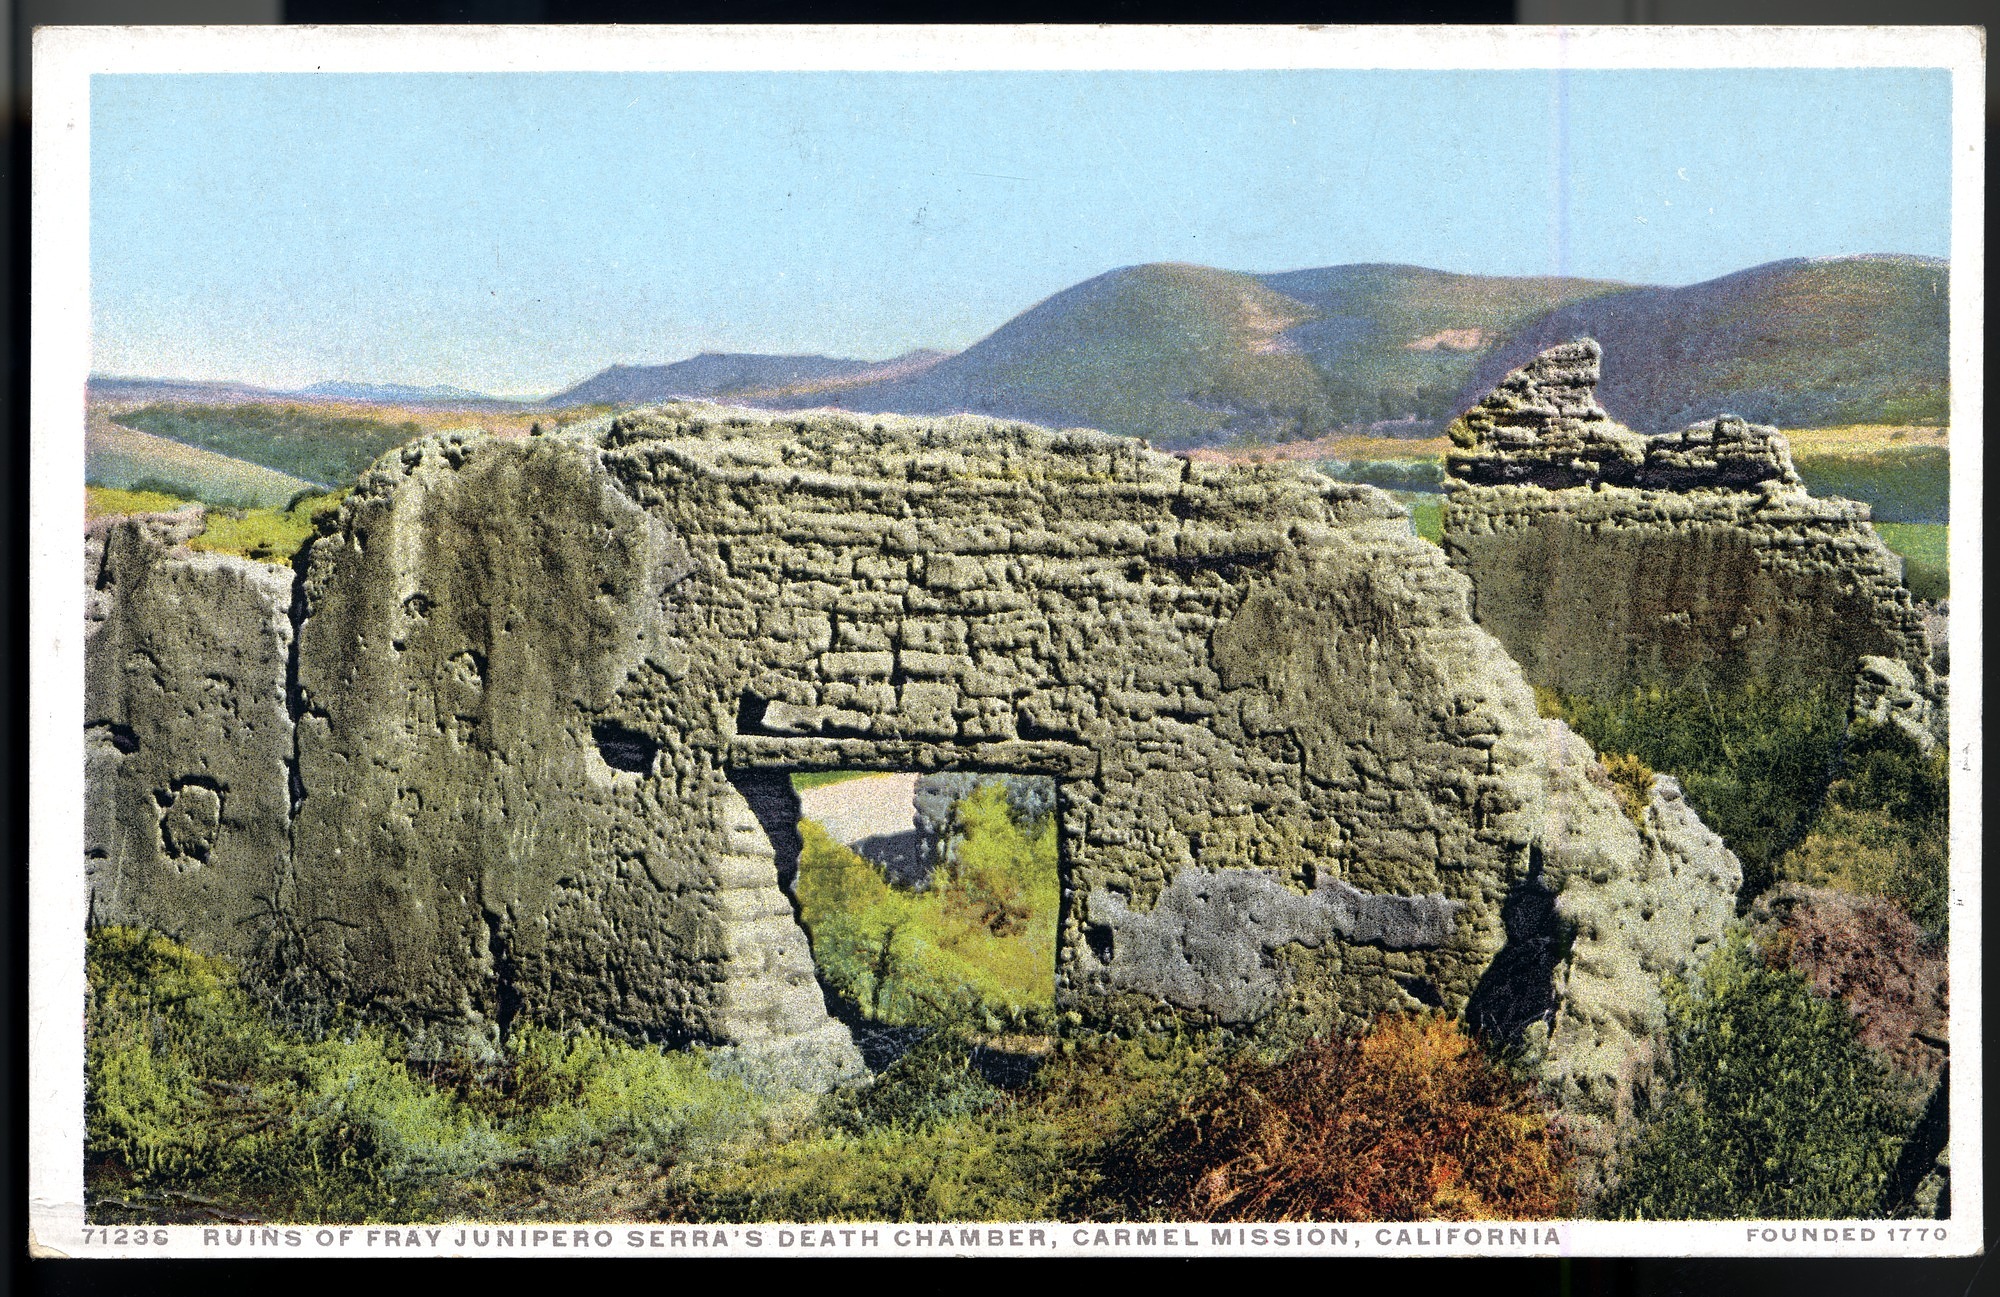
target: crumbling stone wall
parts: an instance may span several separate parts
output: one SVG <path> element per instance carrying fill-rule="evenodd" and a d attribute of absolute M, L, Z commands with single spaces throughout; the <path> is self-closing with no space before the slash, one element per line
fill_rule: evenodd
<path fill-rule="evenodd" d="M 85 535 L 87 606 L 84 713 L 86 765 L 85 852 L 93 916 L 99 922 L 140 922 L 235 960 L 255 959 L 285 934 L 277 928 L 278 889 L 289 857 L 292 723 L 286 702 L 294 576 L 289 570 L 248 560 L 176 549 L 203 526 L 199 507 L 176 513 L 97 523 Z"/>
<path fill-rule="evenodd" d="M 493 1031 L 524 1015 L 680 1040 L 734 1042 L 847 1065 L 853 1048 L 825 1011 L 781 881 L 795 846 L 788 772 L 826 768 L 1043 774 L 1057 780 L 1064 887 L 1056 986 L 1069 1023 L 1122 1029 L 1186 1019 L 1257 1031 L 1354 1029 L 1382 1012 L 1439 1005 L 1533 1040 L 1594 1120 L 1615 1120 L 1640 1042 L 1659 1021 L 1658 986 L 1720 928 L 1738 879 L 1733 857 L 1680 831 L 1671 806 L 1634 825 L 1582 755 L 1554 741 L 1519 670 L 1469 615 L 1466 585 L 1386 494 L 1285 467 L 1204 468 L 1119 438 L 970 419 L 783 418 L 680 405 L 515 442 L 446 434 L 412 444 L 373 467 L 311 550 L 288 619 L 236 626 L 260 657 L 290 664 L 290 742 L 244 752 L 276 776 L 295 767 L 283 839 L 242 862 L 240 889 L 198 896 L 141 836 L 103 862 L 98 886 L 130 916 L 219 947 L 273 894 L 319 983 L 425 1032 Z M 107 706 L 101 719 L 142 729 L 141 748 L 188 743 L 152 714 Z M 123 825 L 134 769 L 95 779 L 92 797 Z M 200 715 L 197 650 L 160 688 Z M 199 566 L 160 539 L 142 560 L 133 541 L 131 571 Z"/>
<path fill-rule="evenodd" d="M 1811 497 L 1800 482 L 1781 434 L 1725 416 L 1674 434 L 1649 438 L 1620 427 L 1595 402 L 1601 351 L 1585 340 L 1551 349 L 1512 374 L 1453 426 L 1443 514 L 1444 545 L 1453 567 L 1471 579 L 1476 620 L 1506 646 L 1532 682 L 1570 694 L 1609 698 L 1644 685 L 1681 682 L 1695 672 L 1722 689 L 1773 679 L 1848 694 L 1863 658 L 1877 656 L 1908 664 L 1918 694 L 1937 696 L 1921 615 L 1902 584 L 1902 561 L 1875 535 L 1864 503 Z"/>

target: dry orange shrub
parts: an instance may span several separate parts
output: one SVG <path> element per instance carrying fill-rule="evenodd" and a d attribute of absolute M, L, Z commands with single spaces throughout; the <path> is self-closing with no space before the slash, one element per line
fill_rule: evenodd
<path fill-rule="evenodd" d="M 1199 1096 L 1111 1160 L 1109 1179 L 1141 1190 L 1128 1205 L 1147 1213 L 1217 1220 L 1396 1220 L 1551 1219 L 1575 1210 L 1570 1150 L 1537 1098 L 1492 1061 L 1447 1016 L 1385 1017 L 1360 1039 L 1316 1042 L 1277 1063 L 1232 1067 L 1228 1082 Z"/>

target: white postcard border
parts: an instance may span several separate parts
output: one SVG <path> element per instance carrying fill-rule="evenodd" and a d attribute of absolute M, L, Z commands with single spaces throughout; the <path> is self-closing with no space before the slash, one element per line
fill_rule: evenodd
<path fill-rule="evenodd" d="M 1952 943 L 1951 1220 L 1944 1222 L 1568 1222 L 1490 1226 L 1439 1224 L 1227 1227 L 1207 1225 L 958 1225 L 948 1246 L 915 1235 L 945 1225 L 775 1225 L 711 1227 L 703 1244 L 670 1242 L 675 1226 L 597 1224 L 464 1227 L 544 1236 L 538 1241 L 457 1245 L 460 1226 L 268 1227 L 202 1226 L 87 1227 L 83 1211 L 84 959 L 82 656 L 82 406 L 89 364 L 89 86 L 92 73 L 273 72 L 1207 70 L 1296 68 L 1465 69 L 1936 67 L 1953 75 L 1951 342 L 1952 426 L 1979 429 L 1983 412 L 1985 66 L 1980 28 L 1136 27 L 348 27 L 45 28 L 34 34 L 30 435 L 29 1216 L 37 1245 L 71 1256 L 367 1255 L 1010 1255 L 1149 1254 L 1867 1256 L 1967 1255 L 1980 1250 L 1983 1219 L 1981 981 L 1983 450 L 1977 435 L 1954 439 L 1952 462 Z M 1180 1231 L 1173 1243 L 1138 1239 L 1141 1230 Z"/>

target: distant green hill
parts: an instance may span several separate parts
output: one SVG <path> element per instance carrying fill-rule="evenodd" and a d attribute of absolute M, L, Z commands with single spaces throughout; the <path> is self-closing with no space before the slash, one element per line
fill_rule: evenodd
<path fill-rule="evenodd" d="M 1400 266 L 1355 265 L 1260 276 L 1167 262 L 1115 270 L 1046 299 L 972 347 L 911 378 L 851 388 L 829 399 L 844 408 L 912 413 L 976 412 L 1058 425 L 1083 425 L 1150 438 L 1171 448 L 1233 440 L 1285 441 L 1322 435 L 1337 428 L 1381 422 L 1443 421 L 1477 358 L 1520 325 L 1564 304 L 1625 287 L 1600 281 L 1482 277 Z M 828 403 L 827 397 L 800 397 L 792 406 Z"/>
<path fill-rule="evenodd" d="M 121 426 L 94 412 L 86 436 L 86 481 L 91 485 L 124 489 L 138 487 L 208 504 L 241 507 L 265 507 L 282 504 L 314 484 L 294 476 L 245 460 Z"/>
<path fill-rule="evenodd" d="M 270 404 L 188 405 L 156 403 L 116 415 L 117 422 L 127 427 L 264 466 L 322 486 L 350 482 L 384 452 L 422 435 L 423 428 L 414 421 L 391 422 L 331 413 L 308 406 Z"/>
<path fill-rule="evenodd" d="M 558 408 L 595 404 L 632 405 L 691 398 L 727 402 L 784 392 L 821 390 L 898 377 L 933 365 L 944 353 L 920 349 L 887 361 L 875 362 L 814 355 L 775 355 L 744 353 L 705 353 L 673 364 L 654 366 L 614 365 L 547 399 L 545 405 Z"/>
<path fill-rule="evenodd" d="M 1548 346 L 1580 336 L 1595 336 L 1606 347 L 1604 403 L 1643 431 L 1668 430 L 1724 410 L 1789 427 L 1856 421 L 1912 422 L 1943 417 L 1946 410 L 1946 263 L 1921 257 L 1869 256 L 1780 262 L 1684 288 L 1643 287 L 1596 280 L 1459 275 L 1404 265 L 1350 265 L 1256 276 L 1181 264 L 1144 265 L 1111 272 L 1047 298 L 965 351 L 913 376 L 760 404 L 922 414 L 964 411 L 1146 436 L 1170 448 L 1231 441 L 1287 441 L 1372 425 L 1378 433 L 1424 435 L 1473 402 L 1509 370 Z"/>
<path fill-rule="evenodd" d="M 1255 275 L 1171 262 L 1119 268 L 1054 294 L 956 355 L 921 350 L 882 363 L 807 355 L 705 354 L 665 366 L 613 366 L 544 403 L 551 407 L 655 403 L 682 395 L 780 409 L 832 406 L 863 412 L 942 414 L 964 411 L 1063 427 L 1084 426 L 1148 438 L 1166 448 L 1304 440 L 1343 430 L 1418 437 L 1433 434 L 1513 368 L 1548 346 L 1589 335 L 1606 348 L 1599 398 L 1613 414 L 1642 431 L 1668 431 L 1724 411 L 1793 429 L 1847 423 L 1937 423 L 1948 415 L 1948 264 L 1928 257 L 1866 256 L 1776 262 L 1685 288 L 1633 286 L 1599 280 L 1465 275 L 1400 265 L 1359 264 Z M 119 419 L 129 426 L 323 483 L 347 482 L 383 451 L 419 434 L 418 424 L 328 407 L 259 399 L 253 390 L 100 379 L 92 387 L 153 402 Z M 1938 512 L 1917 501 L 1916 518 Z"/>
<path fill-rule="evenodd" d="M 1573 303 L 1535 321 L 1482 358 L 1454 404 L 1468 407 L 1501 377 L 1548 346 L 1588 335 L 1605 348 L 1599 400 L 1616 418 L 1644 432 L 1671 431 L 1722 412 L 1787 428 L 1842 424 L 1940 422 L 1948 418 L 1948 262 L 1901 255 L 1779 261 L 1685 288 L 1650 288 Z"/>
<path fill-rule="evenodd" d="M 1634 290 L 1631 285 L 1586 279 L 1476 276 L 1398 265 L 1350 265 L 1261 276 L 1261 283 L 1313 308 L 1316 318 L 1287 332 L 1285 342 L 1300 349 L 1320 372 L 1337 418 L 1345 424 L 1397 419 L 1447 420 L 1462 410 L 1455 400 L 1482 357 L 1552 310 L 1576 302 Z"/>
<path fill-rule="evenodd" d="M 1150 437 L 1172 444 L 1212 439 L 1219 433 L 1277 423 L 1289 433 L 1326 418 L 1321 379 L 1307 359 L 1280 344 L 1284 331 L 1315 317 L 1310 308 L 1244 275 L 1191 265 L 1158 264 L 1113 271 L 1059 293 L 1025 312 L 970 348 L 910 377 L 830 393 L 803 396 L 782 404 L 921 414 L 966 411 L 1064 426 L 1086 426 Z"/>

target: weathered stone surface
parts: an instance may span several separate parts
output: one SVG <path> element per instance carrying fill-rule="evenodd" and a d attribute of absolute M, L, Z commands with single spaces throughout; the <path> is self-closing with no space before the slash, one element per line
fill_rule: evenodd
<path fill-rule="evenodd" d="M 1271 1013 L 1284 986 L 1275 953 L 1288 945 L 1316 949 L 1334 941 L 1371 944 L 1391 950 L 1437 947 L 1453 939 L 1458 902 L 1440 895 L 1384 896 L 1359 891 L 1337 879 L 1327 879 L 1304 894 L 1285 885 L 1275 871 L 1252 868 L 1208 869 L 1198 866 L 1180 871 L 1149 911 L 1135 912 L 1111 892 L 1091 896 L 1092 913 L 1109 929 L 1114 952 L 1105 981 L 1113 991 L 1137 993 L 1235 1025 L 1254 1023 Z"/>
<path fill-rule="evenodd" d="M 318 981 L 426 1034 L 503 1029 L 514 1018 L 590 1023 L 659 1039 L 722 1042 L 823 1078 L 852 1065 L 851 1044 L 826 1016 L 781 881 L 798 849 L 788 771 L 829 768 L 1037 775 L 1055 780 L 1064 886 L 1056 981 L 1069 1021 L 1122 1029 L 1171 1018 L 1283 1030 L 1356 1029 L 1380 1013 L 1434 1005 L 1545 1033 L 1552 1068 L 1578 1100 L 1615 1118 L 1647 1025 L 1657 979 L 1696 949 L 1728 870 L 1660 798 L 1643 826 L 1626 819 L 1578 743 L 1553 741 L 1520 670 L 1468 614 L 1468 587 L 1385 494 L 1286 467 L 1203 468 L 1116 438 L 968 419 L 782 418 L 684 405 L 513 442 L 445 435 L 414 443 L 371 469 L 311 553 L 301 587 L 292 742 L 257 759 L 298 770 L 282 905 Z M 201 944 L 221 944 L 207 914 L 162 895 L 154 916 Z M 210 858 L 234 849 L 225 801 Z M 174 840 L 208 831 L 198 798 Z M 192 661 L 164 689 L 195 698 Z M 161 550 L 163 569 L 200 566 Z"/>
<path fill-rule="evenodd" d="M 1909 736 L 1923 753 L 1933 751 L 1942 738 L 1945 718 L 1942 706 L 1920 690 L 1917 678 L 1907 663 L 1893 658 L 1870 655 L 1859 658 L 1852 711 L 1855 720 L 1865 719 L 1880 725 L 1893 725 Z"/>
<path fill-rule="evenodd" d="M 1602 484 L 1660 490 L 1749 489 L 1765 482 L 1801 486 L 1783 436 L 1727 414 L 1671 434 L 1649 437 L 1618 425 L 1595 401 L 1602 352 L 1595 340 L 1583 339 L 1550 349 L 1509 375 L 1447 430 L 1457 449 L 1446 456 L 1447 475 L 1475 485 L 1531 485 L 1553 490 Z"/>
<path fill-rule="evenodd" d="M 277 936 L 282 886 L 289 862 L 292 726 L 287 707 L 287 665 L 292 636 L 293 573 L 243 559 L 173 549 L 202 526 L 199 509 L 99 524 L 86 537 L 88 604 L 85 687 L 86 767 L 85 848 L 94 922 L 147 924 L 231 958 L 253 959 Z"/>
<path fill-rule="evenodd" d="M 1590 746 L 1558 721 L 1546 721 L 1551 784 L 1538 864 L 1541 884 L 1554 896 L 1554 927 L 1569 949 L 1554 965 L 1546 1018 L 1527 1024 L 1522 1036 L 1563 1104 L 1574 1139 L 1587 1151 L 1603 1155 L 1631 1125 L 1633 1095 L 1652 1079 L 1656 1038 L 1667 1022 L 1661 982 L 1691 970 L 1713 949 L 1731 920 L 1743 875 L 1738 860 L 1687 804 L 1675 779 L 1659 775 L 1638 825 L 1596 793 L 1609 791 L 1610 780 Z"/>
<path fill-rule="evenodd" d="M 1532 682 L 1571 694 L 1611 698 L 1638 686 L 1679 681 L 1698 670 L 1721 688 L 1775 679 L 1847 694 L 1861 658 L 1874 655 L 1905 661 L 1920 695 L 1938 696 L 1921 614 L 1902 585 L 1902 561 L 1876 536 L 1863 503 L 1811 497 L 1799 483 L 1782 436 L 1726 417 L 1676 434 L 1650 439 L 1617 427 L 1594 402 L 1599 352 L 1588 340 L 1554 349 L 1513 375 L 1457 426 L 1463 450 L 1449 457 L 1443 541 L 1453 567 L 1472 579 L 1475 616 L 1519 661 Z"/>
<path fill-rule="evenodd" d="M 1645 462 L 1645 438 L 1615 423 L 1594 399 L 1602 352 L 1594 341 L 1585 339 L 1553 348 L 1506 376 L 1482 401 L 1457 419 L 1447 432 L 1458 449 L 1446 456 L 1447 475 L 1481 485 L 1525 484 L 1557 489 L 1603 481 L 1629 481 Z"/>

